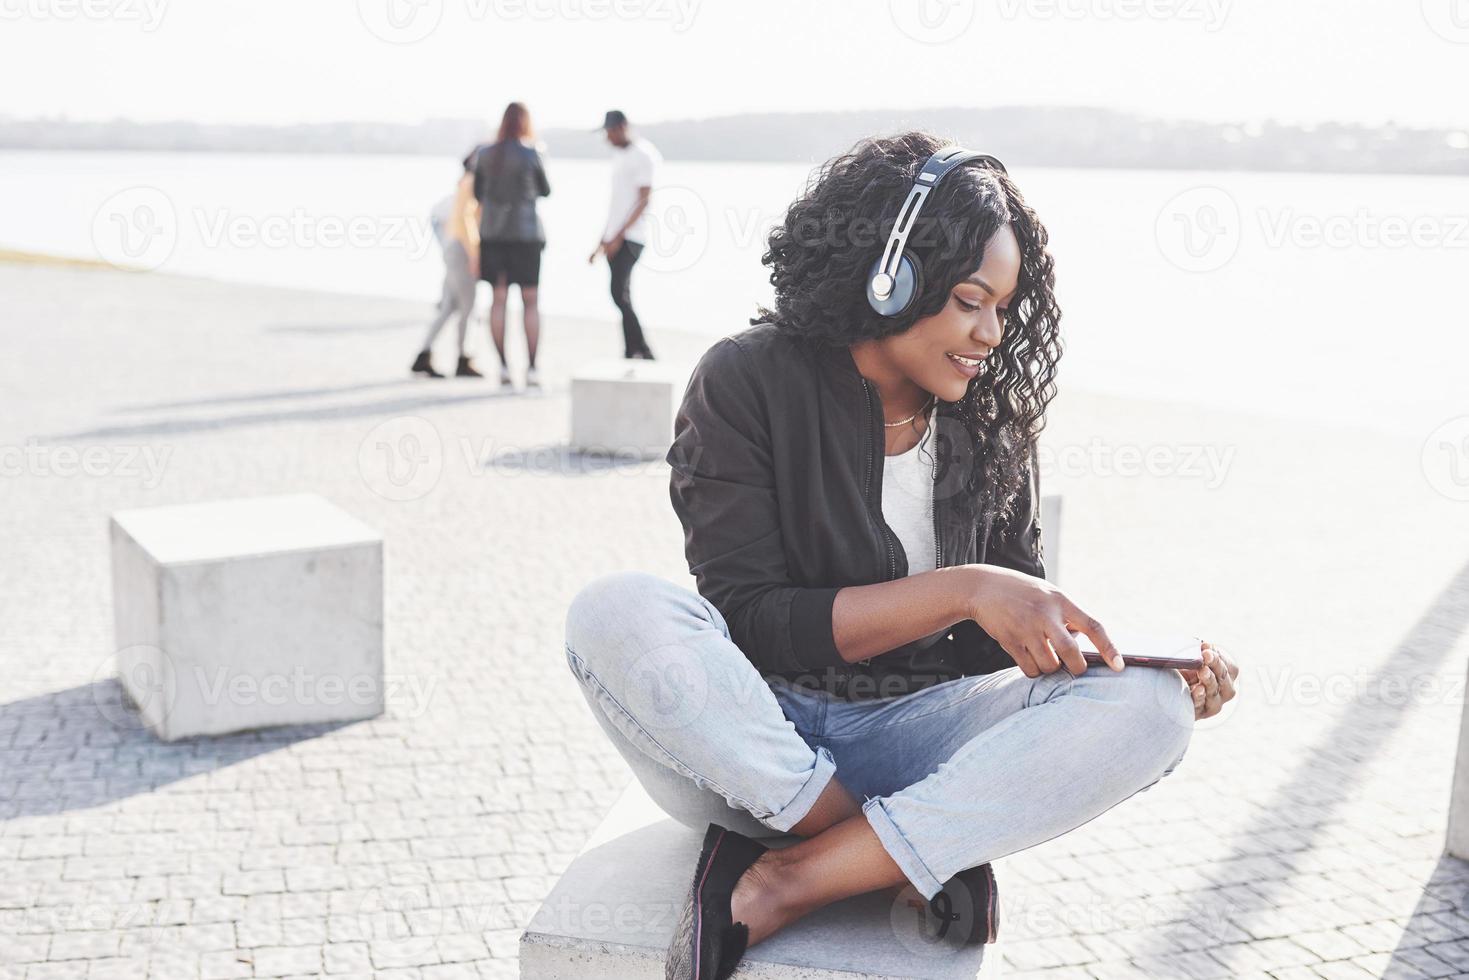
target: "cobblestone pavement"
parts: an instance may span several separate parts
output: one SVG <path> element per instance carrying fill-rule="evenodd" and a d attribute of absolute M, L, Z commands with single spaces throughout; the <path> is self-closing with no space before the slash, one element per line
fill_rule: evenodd
<path fill-rule="evenodd" d="M 593 462 L 565 453 L 568 365 L 619 350 L 616 327 L 549 318 L 543 364 L 553 386 L 545 397 L 499 397 L 487 380 L 418 381 L 405 376 L 426 306 L 156 276 L 0 265 L 0 450 L 0 973 L 0 978 L 377 976 L 398 978 L 515 977 L 518 932 L 629 777 L 564 669 L 560 626 L 568 599 L 592 575 L 633 566 L 688 582 L 662 463 Z M 1045 486 L 1066 495 L 1061 584 L 1106 619 L 1185 626 L 1226 646 L 1247 665 L 1238 708 L 1197 731 L 1188 758 L 1173 776 L 1079 831 L 999 864 L 1009 976 L 1328 977 L 1469 975 L 1469 866 L 1440 856 L 1469 644 L 1469 505 L 1435 492 L 1420 460 L 1422 440 L 1065 392 L 1046 437 L 1056 454 Z M 390 709 L 374 721 L 161 743 L 139 728 L 113 677 L 106 515 L 118 508 L 299 490 L 320 492 L 385 533 Z M 375 450 L 414 436 L 428 465 L 406 482 Z M 661 354 L 691 358 L 703 343 L 671 332 L 653 336 Z M 1150 449 L 1149 475 L 1117 472 Z"/>

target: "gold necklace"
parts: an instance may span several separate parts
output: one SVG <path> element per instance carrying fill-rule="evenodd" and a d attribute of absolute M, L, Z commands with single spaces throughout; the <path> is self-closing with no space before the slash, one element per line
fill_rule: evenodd
<path fill-rule="evenodd" d="M 893 422 L 883 422 L 884 427 L 898 427 L 912 422 L 920 414 L 929 408 L 935 396 L 931 396 L 929 400 L 922 405 L 919 410 L 906 418 Z"/>

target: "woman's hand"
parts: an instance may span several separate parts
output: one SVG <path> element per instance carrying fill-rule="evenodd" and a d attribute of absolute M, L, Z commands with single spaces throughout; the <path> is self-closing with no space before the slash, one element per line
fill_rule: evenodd
<path fill-rule="evenodd" d="M 1224 652 L 1208 641 L 1201 641 L 1201 651 L 1204 663 L 1200 669 L 1180 671 L 1188 685 L 1193 699 L 1196 721 L 1217 715 L 1224 704 L 1235 697 L 1239 669 Z"/>
<path fill-rule="evenodd" d="M 1045 580 L 996 566 L 967 566 L 973 571 L 972 586 L 968 591 L 968 617 L 974 620 L 1008 653 L 1026 676 L 1034 678 L 1063 668 L 1073 674 L 1082 674 L 1088 666 L 1072 633 L 1079 632 L 1089 637 L 1112 670 L 1123 670 L 1124 662 L 1100 622 L 1076 606 L 1063 592 Z"/>

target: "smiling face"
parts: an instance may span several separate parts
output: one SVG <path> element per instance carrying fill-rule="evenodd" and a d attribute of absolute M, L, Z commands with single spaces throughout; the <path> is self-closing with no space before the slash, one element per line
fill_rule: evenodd
<path fill-rule="evenodd" d="M 1004 332 L 1004 314 L 1016 291 L 1021 267 L 1021 248 L 1010 226 L 1003 224 L 985 246 L 982 264 L 967 277 L 953 286 L 944 307 L 932 316 L 919 319 L 908 330 L 881 341 L 889 363 L 915 385 L 947 402 L 962 401 L 971 380 L 978 374 L 979 362 L 1001 343 Z"/>

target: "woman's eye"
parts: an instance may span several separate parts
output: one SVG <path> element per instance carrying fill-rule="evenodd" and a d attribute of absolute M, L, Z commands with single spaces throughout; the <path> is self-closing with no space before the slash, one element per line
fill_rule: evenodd
<path fill-rule="evenodd" d="M 956 294 L 954 298 L 958 306 L 965 312 L 975 312 L 981 309 L 982 304 L 971 304 L 965 301 Z"/>

